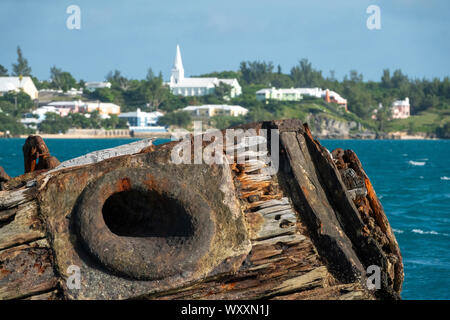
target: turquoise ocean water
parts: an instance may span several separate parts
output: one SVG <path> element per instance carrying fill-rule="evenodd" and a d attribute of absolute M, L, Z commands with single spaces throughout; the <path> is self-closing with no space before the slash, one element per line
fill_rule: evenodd
<path fill-rule="evenodd" d="M 322 144 L 331 150 L 338 147 L 354 150 L 360 159 L 366 172 L 370 178 L 381 201 L 398 240 L 402 254 L 405 267 L 405 279 L 402 296 L 405 299 L 450 299 L 450 140 L 427 141 L 365 140 L 321 140 Z M 99 139 L 79 140 L 47 139 L 46 142 L 52 154 L 62 161 L 76 157 L 92 151 L 108 148 L 134 141 L 137 139 Z M 14 176 L 23 173 L 23 165 L 22 146 L 25 139 L 0 139 L 0 163 L 9 175 Z"/>

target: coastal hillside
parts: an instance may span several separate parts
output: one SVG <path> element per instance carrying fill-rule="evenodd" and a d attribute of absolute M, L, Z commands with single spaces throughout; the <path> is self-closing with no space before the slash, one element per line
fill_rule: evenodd
<path fill-rule="evenodd" d="M 193 120 L 202 120 L 205 126 L 221 129 L 250 122 L 286 119 L 299 119 L 310 124 L 313 134 L 319 137 L 332 138 L 449 138 L 450 134 L 450 78 L 414 79 L 399 70 L 392 72 L 388 69 L 383 70 L 379 81 L 365 81 L 363 75 L 355 70 L 351 70 L 340 81 L 331 70 L 328 75 L 317 69 L 306 59 L 302 59 L 287 72 L 283 72 L 282 68 L 266 61 L 243 61 L 237 70 L 215 72 L 184 78 L 184 71 L 178 46 L 177 57 L 179 61 L 169 82 L 165 82 L 160 71 L 157 75 L 150 67 L 144 80 L 126 78 L 119 70 L 110 71 L 105 77 L 106 82 L 86 82 L 82 79 L 77 80 L 68 72 L 53 66 L 50 70 L 50 80 L 42 80 L 33 76 L 31 69 L 19 48 L 20 54 L 17 64 L 27 71 L 23 76 L 34 86 L 36 97 L 20 90 L 4 92 L 0 99 L 0 135 L 16 136 L 35 133 L 44 134 L 65 134 L 71 129 L 99 129 L 112 130 L 123 129 L 132 131 L 130 121 L 125 114 L 144 112 L 153 113 L 152 125 L 170 129 L 182 128 L 191 129 Z M 185 109 L 219 105 L 222 111 L 200 118 Z M 186 84 L 192 83 L 201 87 L 183 87 L 174 82 L 174 76 L 182 76 Z M 100 110 L 98 104 L 114 106 L 121 111 L 113 113 Z M 246 111 L 233 114 L 224 110 L 230 106 Z M 1 66 L 5 71 L 0 76 L 4 80 L 13 79 L 6 68 Z M 46 113 L 41 109 L 56 105 L 56 112 Z M 65 114 L 61 113 L 67 104 L 72 104 L 71 110 Z M 207 87 L 202 87 L 203 83 L 207 83 Z"/>

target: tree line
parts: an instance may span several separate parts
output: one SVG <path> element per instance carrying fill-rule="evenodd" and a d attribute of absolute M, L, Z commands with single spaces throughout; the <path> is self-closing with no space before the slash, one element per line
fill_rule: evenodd
<path fill-rule="evenodd" d="M 187 121 L 180 121 L 180 115 L 170 114 L 188 105 L 228 103 L 238 104 L 250 110 L 248 116 L 240 121 L 257 121 L 284 115 L 280 110 L 286 107 L 286 103 L 271 102 L 267 104 L 256 100 L 255 91 L 267 87 L 287 88 L 294 87 L 320 87 L 335 91 L 348 100 L 348 109 L 360 119 L 369 122 L 375 109 L 384 106 L 377 113 L 379 124 L 375 125 L 378 130 L 384 131 L 384 122 L 388 120 L 390 107 L 393 101 L 409 97 L 412 115 L 429 110 L 439 112 L 450 109 L 450 77 L 429 79 L 414 79 L 408 76 L 399 69 L 392 72 L 388 69 L 383 70 L 380 81 L 365 81 L 363 75 L 355 70 L 351 70 L 342 80 L 336 79 L 334 70 L 326 77 L 322 71 L 314 68 L 311 62 L 306 59 L 302 59 L 287 72 L 283 72 L 281 66 L 265 61 L 242 61 L 237 71 L 214 72 L 200 76 L 211 76 L 223 78 L 237 78 L 243 89 L 243 94 L 233 99 L 228 98 L 231 88 L 224 84 L 217 86 L 213 94 L 200 97 L 185 97 L 173 95 L 164 83 L 162 73 L 155 74 L 150 67 L 145 79 L 129 79 L 118 70 L 114 70 L 105 75 L 105 80 L 111 82 L 111 88 L 103 88 L 90 92 L 85 92 L 85 98 L 114 103 L 120 105 L 123 112 L 139 109 L 148 111 L 161 110 L 169 113 L 160 121 L 165 124 L 185 125 Z M 17 52 L 17 62 L 12 65 L 12 75 L 31 76 L 38 89 L 47 88 L 66 90 L 72 88 L 84 88 L 86 83 L 82 80 L 77 81 L 69 72 L 52 65 L 50 71 L 50 79 L 41 81 L 32 76 L 32 71 L 19 46 Z M 8 70 L 0 64 L 0 76 L 8 75 Z M 296 108 L 298 114 L 302 112 L 301 108 Z M 233 120 L 225 121 L 221 123 L 228 123 Z"/>

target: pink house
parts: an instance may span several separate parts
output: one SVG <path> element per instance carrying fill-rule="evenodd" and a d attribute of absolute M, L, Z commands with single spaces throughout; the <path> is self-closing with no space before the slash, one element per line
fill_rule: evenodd
<path fill-rule="evenodd" d="M 394 101 L 391 108 L 392 114 L 392 118 L 395 119 L 405 119 L 409 117 L 410 115 L 410 107 L 409 98 L 407 97 L 406 96 L 405 100 L 400 100 Z"/>
<path fill-rule="evenodd" d="M 64 117 L 69 115 L 70 112 L 71 114 L 72 110 L 73 109 L 67 108 L 57 108 L 57 110 L 58 110 L 61 117 Z"/>
<path fill-rule="evenodd" d="M 57 101 L 49 103 L 48 105 L 60 109 L 67 109 L 72 113 L 77 113 L 83 111 L 81 110 L 85 105 L 85 103 L 79 100 L 77 101 Z M 67 111 L 61 111 L 64 113 Z"/>

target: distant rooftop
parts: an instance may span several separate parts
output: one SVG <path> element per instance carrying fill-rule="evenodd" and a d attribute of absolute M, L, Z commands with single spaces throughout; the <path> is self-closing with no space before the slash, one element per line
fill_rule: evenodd
<path fill-rule="evenodd" d="M 23 77 L 22 76 L 22 80 L 20 80 L 20 77 L 0 77 L 0 92 L 5 92 L 18 90 L 18 88 L 22 88 L 26 82 L 30 81 L 32 82 L 31 78 L 27 76 Z"/>
<path fill-rule="evenodd" d="M 206 109 L 218 109 L 225 110 L 244 111 L 248 111 L 247 109 L 241 106 L 237 105 L 218 105 L 211 104 L 207 105 L 193 106 L 188 106 L 182 109 L 182 110 L 187 111 L 192 111 Z"/>

